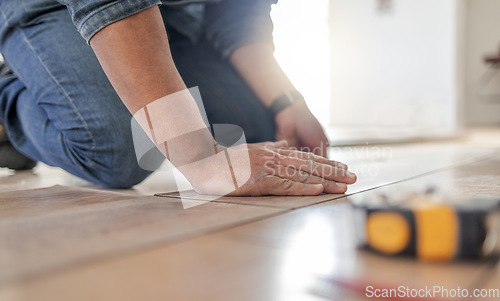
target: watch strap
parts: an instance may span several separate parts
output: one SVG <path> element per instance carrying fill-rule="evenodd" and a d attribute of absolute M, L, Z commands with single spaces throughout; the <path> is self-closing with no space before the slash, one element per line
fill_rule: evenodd
<path fill-rule="evenodd" d="M 296 102 L 300 100 L 304 100 L 302 95 L 299 91 L 295 90 L 291 90 L 282 94 L 275 99 L 268 108 L 273 117 L 286 108 L 290 106 Z"/>

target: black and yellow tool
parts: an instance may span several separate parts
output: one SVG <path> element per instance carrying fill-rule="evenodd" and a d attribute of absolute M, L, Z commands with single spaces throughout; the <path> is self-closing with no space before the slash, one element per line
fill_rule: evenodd
<path fill-rule="evenodd" d="M 476 259 L 500 253 L 500 200 L 481 200 L 471 201 L 461 205 L 452 205 L 439 201 L 428 194 L 420 196 L 414 196 L 403 202 L 395 202 L 391 204 L 363 202 L 355 205 L 360 227 L 359 231 L 362 244 L 368 248 L 387 255 L 411 255 L 423 260 L 446 261 L 457 259 Z"/>

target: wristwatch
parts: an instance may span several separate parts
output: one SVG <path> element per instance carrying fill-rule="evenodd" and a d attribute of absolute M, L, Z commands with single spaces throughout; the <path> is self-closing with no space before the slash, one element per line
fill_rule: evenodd
<path fill-rule="evenodd" d="M 286 108 L 290 106 L 296 102 L 304 99 L 302 95 L 299 91 L 295 90 L 291 90 L 282 94 L 275 99 L 268 108 L 269 111 L 272 115 L 274 117 L 280 112 Z"/>

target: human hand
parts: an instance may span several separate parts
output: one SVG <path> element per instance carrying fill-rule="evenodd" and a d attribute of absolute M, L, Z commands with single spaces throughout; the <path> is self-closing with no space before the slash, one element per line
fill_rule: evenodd
<path fill-rule="evenodd" d="M 226 150 L 228 155 L 214 156 L 192 167 L 198 170 L 189 180 L 197 192 L 201 194 L 243 196 L 286 195 L 318 195 L 322 193 L 344 193 L 347 189 L 347 184 L 353 184 L 356 180 L 356 176 L 347 170 L 347 166 L 342 163 L 326 159 L 320 156 L 287 148 L 286 140 L 272 143 L 246 144 L 234 147 L 220 149 L 219 155 Z M 229 169 L 231 170 L 232 177 L 228 174 L 226 159 L 231 158 Z M 244 182 L 239 183 L 239 179 L 244 179 Z"/>
<path fill-rule="evenodd" d="M 307 152 L 312 152 L 317 155 L 327 157 L 327 152 L 328 140 L 319 122 L 310 111 L 305 103 L 303 102 L 297 102 L 277 114 L 275 118 L 277 126 L 276 140 L 286 140 L 291 147 L 296 147 L 300 150 Z"/>

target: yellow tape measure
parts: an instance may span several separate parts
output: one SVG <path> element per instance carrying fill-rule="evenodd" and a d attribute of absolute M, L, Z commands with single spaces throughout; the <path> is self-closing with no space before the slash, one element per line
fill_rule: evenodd
<path fill-rule="evenodd" d="M 414 202 L 390 205 L 366 202 L 355 204 L 357 214 L 361 216 L 361 225 L 358 230 L 362 232 L 362 244 L 372 250 L 389 255 L 411 255 L 423 260 L 446 261 L 457 259 L 475 259 L 494 254 L 500 254 L 500 200 L 478 200 L 466 206 L 454 206 L 437 203 L 421 202 Z"/>

